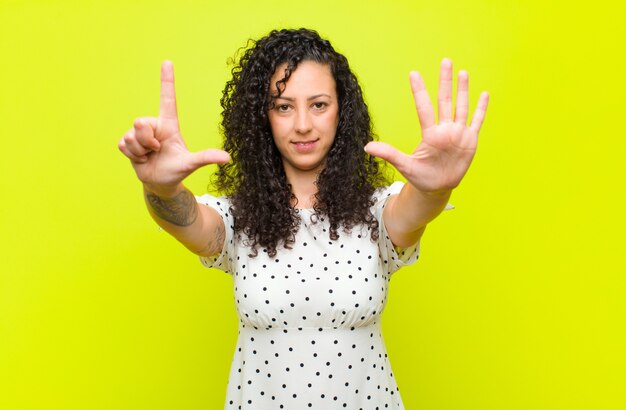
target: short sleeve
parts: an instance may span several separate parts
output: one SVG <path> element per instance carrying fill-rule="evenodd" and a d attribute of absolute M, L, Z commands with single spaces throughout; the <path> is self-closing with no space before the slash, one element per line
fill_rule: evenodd
<path fill-rule="evenodd" d="M 384 221 L 383 212 L 389 198 L 399 193 L 405 184 L 398 181 L 389 186 L 379 190 L 374 195 L 376 202 L 372 208 L 372 213 L 379 222 L 379 236 L 378 243 L 380 256 L 387 267 L 389 274 L 392 274 L 403 266 L 411 265 L 418 260 L 420 252 L 420 241 L 413 245 L 407 248 L 398 248 L 394 246 L 388 234 Z M 455 208 L 449 203 L 445 209 L 447 210 Z"/>
<path fill-rule="evenodd" d="M 196 197 L 197 202 L 210 207 L 217 211 L 222 218 L 225 229 L 225 237 L 223 249 L 220 254 L 209 257 L 200 256 L 200 261 L 205 267 L 218 269 L 230 274 L 232 274 L 232 270 L 234 254 L 234 220 L 230 210 L 230 201 L 225 197 L 215 197 L 208 194 Z"/>

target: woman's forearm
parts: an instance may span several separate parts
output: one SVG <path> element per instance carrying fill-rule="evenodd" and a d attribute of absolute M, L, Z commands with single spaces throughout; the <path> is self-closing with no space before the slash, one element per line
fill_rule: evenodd
<path fill-rule="evenodd" d="M 144 186 L 144 197 L 149 212 L 153 219 L 164 229 L 190 250 L 195 253 L 202 256 L 211 256 L 217 254 L 222 250 L 224 239 L 224 225 L 221 218 L 216 211 L 197 203 L 194 195 L 186 188 L 181 183 L 174 191 L 166 193 L 155 193 L 148 187 Z"/>
<path fill-rule="evenodd" d="M 389 202 L 385 208 L 384 215 L 385 226 L 390 237 L 395 246 L 402 247 L 407 247 L 412 245 L 418 241 L 423 233 L 427 224 L 438 216 L 443 210 L 448 202 L 452 191 L 448 190 L 437 192 L 424 193 L 413 187 L 410 183 L 406 183 L 400 193 L 396 196 L 389 199 Z"/>

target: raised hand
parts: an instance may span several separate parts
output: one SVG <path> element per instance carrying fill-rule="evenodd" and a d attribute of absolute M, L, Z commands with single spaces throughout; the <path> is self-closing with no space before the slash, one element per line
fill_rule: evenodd
<path fill-rule="evenodd" d="M 476 150 L 478 135 L 486 114 L 490 94 L 482 92 L 470 125 L 467 125 L 469 107 L 468 86 L 469 79 L 467 71 L 460 71 L 458 77 L 456 108 L 453 120 L 453 98 L 452 62 L 448 59 L 444 59 L 441 64 L 438 103 L 439 124 L 435 122 L 434 110 L 421 76 L 416 72 L 411 72 L 410 81 L 422 132 L 422 140 L 411 155 L 404 154 L 388 144 L 380 142 L 370 142 L 366 147 L 366 151 L 389 162 L 417 189 L 424 193 L 437 193 L 451 190 L 458 185 L 468 170 Z"/>
<path fill-rule="evenodd" d="M 137 176 L 150 191 L 165 195 L 174 192 L 183 179 L 202 166 L 214 163 L 225 163 L 231 160 L 227 152 L 217 149 L 210 149 L 194 153 L 188 150 L 180 132 L 179 123 L 177 114 L 173 67 L 171 61 L 164 61 L 161 68 L 161 88 L 159 117 L 139 117 L 134 122 L 134 127 L 127 132 L 118 143 L 118 148 L 130 159 Z"/>

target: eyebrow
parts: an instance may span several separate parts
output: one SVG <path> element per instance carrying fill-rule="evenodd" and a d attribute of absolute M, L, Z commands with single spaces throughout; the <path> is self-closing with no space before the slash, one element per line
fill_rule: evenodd
<path fill-rule="evenodd" d="M 329 95 L 324 93 L 320 94 L 317 94 L 307 98 L 307 101 L 313 100 L 318 98 L 320 97 L 324 97 L 333 98 Z M 286 100 L 291 102 L 295 101 L 295 98 L 290 97 L 278 96 L 273 96 L 273 98 L 277 99 L 281 99 Z"/>

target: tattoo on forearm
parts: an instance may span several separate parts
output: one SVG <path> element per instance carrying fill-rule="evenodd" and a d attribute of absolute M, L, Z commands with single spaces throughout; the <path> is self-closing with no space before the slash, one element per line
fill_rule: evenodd
<path fill-rule="evenodd" d="M 166 199 L 158 196 L 152 193 L 147 193 L 146 196 L 148 202 L 158 217 L 177 226 L 189 226 L 197 219 L 197 204 L 194 196 L 188 191 L 184 191 L 171 198 Z"/>

